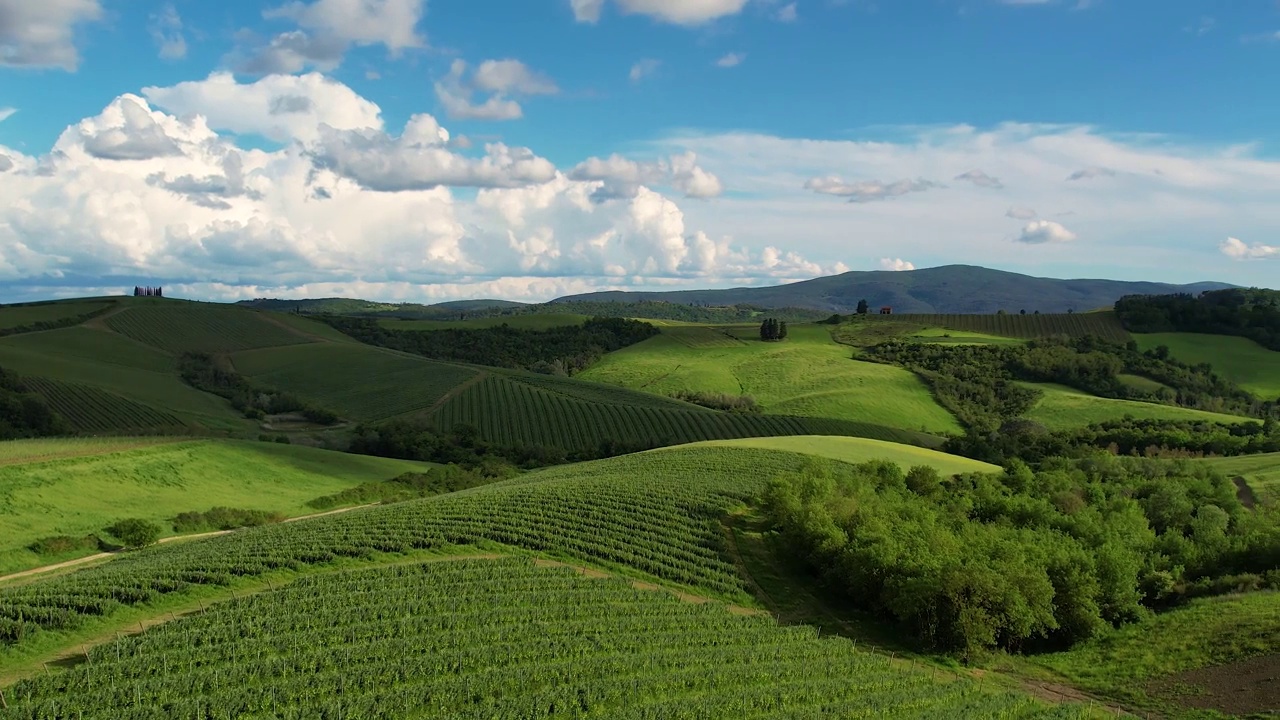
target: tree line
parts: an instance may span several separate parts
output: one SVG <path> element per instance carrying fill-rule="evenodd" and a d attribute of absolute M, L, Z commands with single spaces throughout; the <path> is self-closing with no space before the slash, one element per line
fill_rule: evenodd
<path fill-rule="evenodd" d="M 72 430 L 64 418 L 52 409 L 44 398 L 34 393 L 15 372 L 0 367 L 0 440 L 45 437 L 71 434 Z"/>
<path fill-rule="evenodd" d="M 220 364 L 214 356 L 200 352 L 186 352 L 179 357 L 178 368 L 182 380 L 196 389 L 226 398 L 235 409 L 250 419 L 262 419 L 269 414 L 298 412 L 312 422 L 323 425 L 335 425 L 340 419 L 337 414 L 327 409 L 318 407 L 294 395 L 258 384 Z"/>
<path fill-rule="evenodd" d="M 1242 336 L 1253 340 L 1268 349 L 1280 351 L 1280 291 L 1256 289 L 1229 289 L 1204 292 L 1197 296 L 1182 294 L 1154 296 L 1125 296 L 1116 302 L 1115 310 L 1118 317 L 1130 332 L 1193 332 Z"/>
<path fill-rule="evenodd" d="M 759 332 L 762 341 L 779 341 L 784 340 L 787 336 L 787 323 L 771 317 L 764 320 L 761 324 Z"/>

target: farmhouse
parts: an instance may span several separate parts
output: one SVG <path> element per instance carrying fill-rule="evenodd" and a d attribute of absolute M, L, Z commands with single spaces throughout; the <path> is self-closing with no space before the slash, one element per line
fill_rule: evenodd
<path fill-rule="evenodd" d="M 879 311 L 879 314 L 892 314 L 892 306 L 882 306 Z"/>

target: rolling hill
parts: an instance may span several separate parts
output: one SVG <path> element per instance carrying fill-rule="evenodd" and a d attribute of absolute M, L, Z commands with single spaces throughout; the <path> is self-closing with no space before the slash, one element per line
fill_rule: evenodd
<path fill-rule="evenodd" d="M 602 301 L 625 303 L 652 301 L 716 306 L 743 305 L 808 308 L 839 313 L 853 313 L 860 299 L 867 299 L 874 308 L 891 305 L 896 313 L 994 313 L 1001 309 L 1014 314 L 1021 309 L 1046 313 L 1079 312 L 1110 306 L 1123 295 L 1189 293 L 1232 287 L 1224 283 L 1204 282 L 1185 285 L 1093 279 L 1063 279 L 1041 278 L 975 266 L 953 265 L 908 271 L 856 271 L 778 286 L 734 289 L 643 292 L 607 291 L 560 297 L 551 302 Z"/>

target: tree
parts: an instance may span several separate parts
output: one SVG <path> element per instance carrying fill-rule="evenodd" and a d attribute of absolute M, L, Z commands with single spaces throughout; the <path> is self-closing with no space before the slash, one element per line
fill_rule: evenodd
<path fill-rule="evenodd" d="M 779 323 L 778 327 L 778 331 L 777 340 L 784 340 L 787 336 L 787 326 L 785 321 Z"/>
<path fill-rule="evenodd" d="M 858 303 L 856 309 L 856 313 L 866 315 L 869 311 L 869 302 L 865 299 L 861 299 Z"/>
<path fill-rule="evenodd" d="M 126 547 L 139 548 L 155 543 L 161 534 L 161 528 L 156 524 L 137 518 L 131 518 L 118 521 L 114 524 L 106 528 L 106 531 L 123 542 Z"/>

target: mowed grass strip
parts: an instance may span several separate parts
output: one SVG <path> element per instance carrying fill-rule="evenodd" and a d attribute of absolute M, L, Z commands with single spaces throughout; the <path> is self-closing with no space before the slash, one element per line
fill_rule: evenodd
<path fill-rule="evenodd" d="M 867 438 L 832 436 L 792 436 L 710 441 L 685 446 L 681 449 L 692 449 L 704 447 L 739 448 L 754 448 L 807 455 L 854 464 L 877 460 L 893 462 L 906 469 L 918 465 L 932 466 L 945 476 L 973 472 L 1002 472 L 1002 467 L 926 448 Z M 665 448 L 651 452 L 668 452 Z"/>
<path fill-rule="evenodd" d="M 305 447 L 248 441 L 196 440 L 150 445 L 139 443 L 137 447 L 89 455 L 0 465 L 0 574 L 26 569 L 47 561 L 25 547 L 39 538 L 62 535 L 78 537 L 97 532 L 118 519 L 137 517 L 158 522 L 172 535 L 171 518 L 184 511 L 202 511 L 221 506 L 279 512 L 289 516 L 313 513 L 306 502 L 369 481 L 385 480 L 428 464 L 347 454 Z"/>
<path fill-rule="evenodd" d="M 895 366 L 852 360 L 849 348 L 835 343 L 825 325 L 789 325 L 787 340 L 767 343 L 751 336 L 751 327 L 725 328 L 740 339 L 737 345 L 693 347 L 668 334 L 665 328 L 663 334 L 608 355 L 577 377 L 666 395 L 684 390 L 752 396 L 767 414 L 835 418 L 934 433 L 962 432 L 958 421 L 934 400 L 926 384 L 911 372 Z"/>
<path fill-rule="evenodd" d="M 150 302 L 135 302 L 123 311 L 107 318 L 106 323 L 113 331 L 173 354 L 191 351 L 204 352 L 225 352 L 313 342 L 313 338 L 308 337 L 284 324 L 271 322 L 255 311 L 231 306 L 168 300 L 157 300 Z"/>
<path fill-rule="evenodd" d="M 1202 421 L 1232 424 L 1252 421 L 1252 418 L 1151 403 L 1098 397 L 1070 387 L 1049 383 L 1024 383 L 1024 386 L 1042 390 L 1043 396 L 1025 417 L 1040 423 L 1052 430 L 1072 429 L 1093 423 L 1121 419 L 1128 415 L 1138 419 L 1181 421 Z"/>
<path fill-rule="evenodd" d="M 78 317 L 106 308 L 116 302 L 113 298 L 75 300 L 46 302 L 35 304 L 5 305 L 0 307 L 0 331 L 17 327 Z"/>
<path fill-rule="evenodd" d="M 414 320 L 387 318 L 379 320 L 379 325 L 389 330 L 428 331 L 450 329 L 484 329 L 506 325 L 512 328 L 530 330 L 544 330 L 552 328 L 581 325 L 591 317 L 586 315 L 567 313 L 535 313 L 506 316 L 499 316 L 454 320 Z"/>
<path fill-rule="evenodd" d="M 435 361 L 355 343 L 314 343 L 240 352 L 231 355 L 236 371 L 268 386 L 298 395 L 353 421 L 374 421 L 428 409 L 448 393 L 478 374 L 476 369 Z"/>
<path fill-rule="evenodd" d="M 1246 338 L 1232 336 L 1188 333 L 1153 333 L 1133 335 L 1141 350 L 1151 350 L 1162 345 L 1168 347 L 1173 358 L 1189 364 L 1209 363 L 1217 373 L 1264 400 L 1280 400 L 1280 352 L 1269 350 Z"/>
<path fill-rule="evenodd" d="M 86 385 L 32 377 L 24 379 L 24 383 L 32 390 L 44 398 L 52 409 L 67 421 L 73 430 L 80 432 L 116 432 L 132 430 L 167 428 L 183 428 L 186 424 L 175 415 L 128 399 L 105 390 Z"/>

